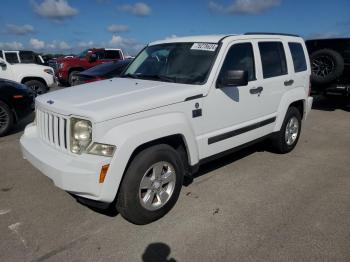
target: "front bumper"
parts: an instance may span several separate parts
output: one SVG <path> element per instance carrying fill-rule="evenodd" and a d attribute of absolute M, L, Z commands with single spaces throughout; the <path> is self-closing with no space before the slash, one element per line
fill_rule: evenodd
<path fill-rule="evenodd" d="M 102 166 L 108 164 L 111 160 L 110 158 L 99 156 L 85 154 L 79 155 L 74 155 L 68 152 L 64 152 L 45 142 L 38 137 L 36 126 L 30 124 L 26 128 L 24 133 L 20 140 L 23 157 L 28 160 L 31 164 L 52 180 L 56 186 L 75 195 L 86 198 L 98 201 L 101 194 L 103 184 L 99 184 L 99 175 Z"/>

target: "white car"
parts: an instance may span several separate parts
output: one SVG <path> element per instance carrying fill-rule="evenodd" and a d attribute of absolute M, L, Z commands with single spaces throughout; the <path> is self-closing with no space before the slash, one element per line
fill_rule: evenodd
<path fill-rule="evenodd" d="M 45 64 L 45 63 L 41 55 L 37 54 L 32 51 L 16 50 L 18 51 L 13 50 L 9 51 L 5 50 L 0 50 L 0 58 L 11 64 L 22 63 L 33 63 L 42 65 Z"/>
<path fill-rule="evenodd" d="M 161 218 L 173 207 L 177 200 L 182 186 L 184 176 L 193 174 L 203 162 L 264 138 L 270 138 L 277 152 L 286 153 L 295 148 L 300 135 L 302 122 L 310 112 L 313 99 L 309 95 L 310 67 L 308 54 L 302 38 L 290 35 L 260 34 L 198 36 L 169 39 L 150 43 L 132 62 L 121 77 L 58 91 L 36 98 L 36 120 L 26 128 L 20 141 L 24 157 L 53 181 L 56 186 L 78 196 L 83 202 L 102 207 L 114 202 L 121 216 L 136 224 L 146 224 Z"/>
<path fill-rule="evenodd" d="M 42 94 L 48 91 L 49 89 L 55 82 L 54 70 L 50 67 L 41 65 L 33 64 L 25 64 L 21 63 L 11 64 L 1 58 L 0 59 L 0 78 L 10 80 L 27 85 L 29 87 L 34 90 L 36 94 Z"/>

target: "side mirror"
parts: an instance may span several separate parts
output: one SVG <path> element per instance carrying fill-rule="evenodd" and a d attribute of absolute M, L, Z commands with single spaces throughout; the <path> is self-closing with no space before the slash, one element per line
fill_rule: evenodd
<path fill-rule="evenodd" d="M 90 63 L 95 62 L 97 59 L 97 55 L 93 53 L 93 54 L 90 55 L 88 59 Z"/>
<path fill-rule="evenodd" d="M 0 67 L 4 69 L 6 69 L 7 65 L 4 61 L 0 61 Z"/>
<path fill-rule="evenodd" d="M 218 88 L 220 88 L 228 86 L 244 86 L 248 85 L 248 72 L 243 70 L 229 70 L 225 72 L 224 72 L 220 78 L 218 80 Z"/>

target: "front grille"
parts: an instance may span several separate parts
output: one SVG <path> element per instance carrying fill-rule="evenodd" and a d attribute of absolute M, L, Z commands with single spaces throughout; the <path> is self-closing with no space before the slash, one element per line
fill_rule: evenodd
<path fill-rule="evenodd" d="M 38 130 L 39 136 L 42 140 L 57 148 L 65 151 L 69 151 L 69 118 L 50 112 L 45 111 L 41 109 L 37 108 L 36 113 L 36 122 Z"/>

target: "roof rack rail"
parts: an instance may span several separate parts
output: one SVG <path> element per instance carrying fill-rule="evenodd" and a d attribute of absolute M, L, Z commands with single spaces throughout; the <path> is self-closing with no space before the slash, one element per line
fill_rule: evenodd
<path fill-rule="evenodd" d="M 300 37 L 299 35 L 293 34 L 281 33 L 277 33 L 261 32 L 248 32 L 243 35 L 280 35 L 287 36 Z"/>

